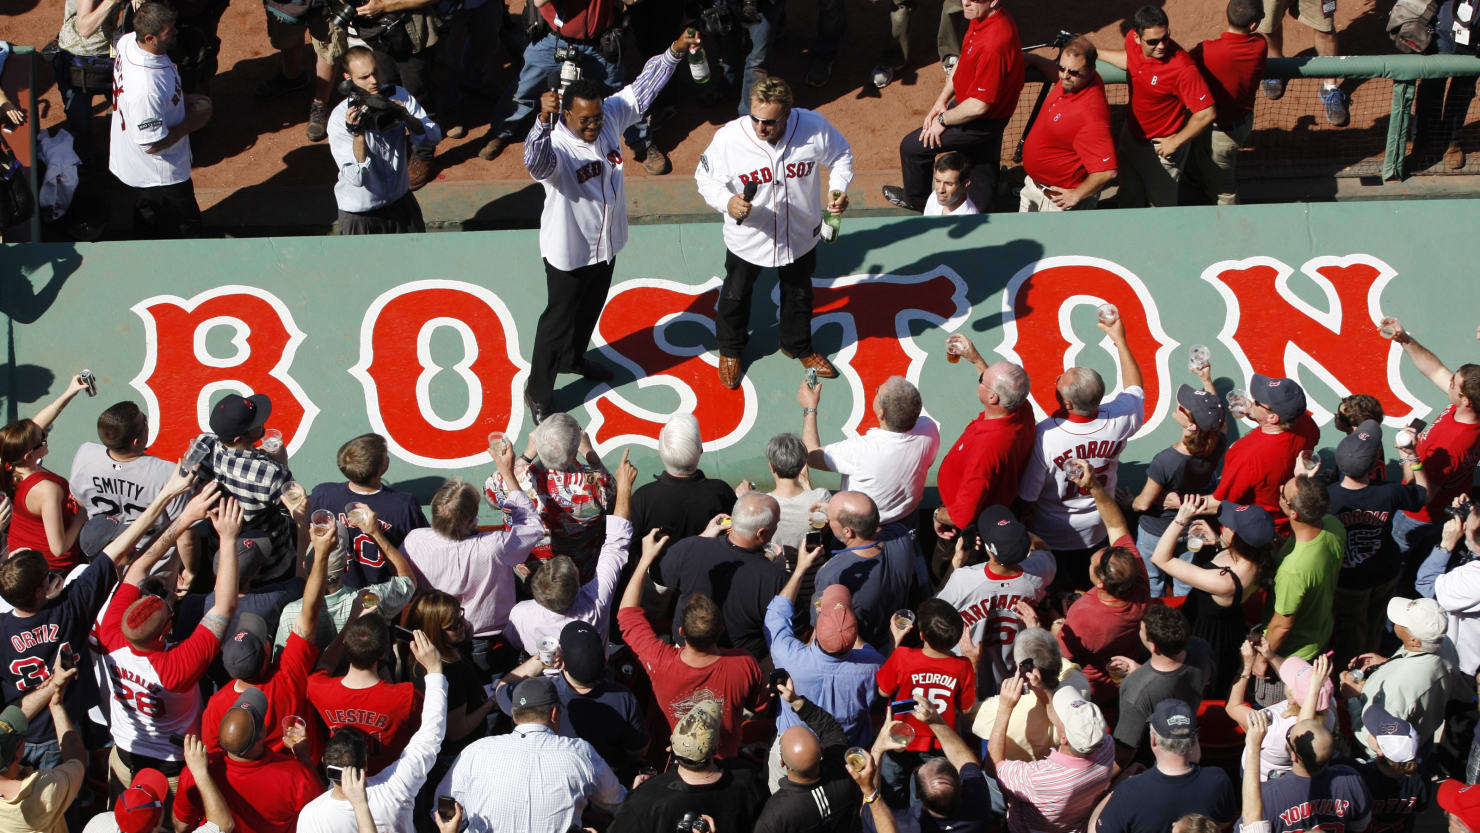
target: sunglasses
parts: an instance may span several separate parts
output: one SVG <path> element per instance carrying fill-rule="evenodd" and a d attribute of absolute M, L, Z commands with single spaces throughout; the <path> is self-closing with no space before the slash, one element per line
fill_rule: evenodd
<path fill-rule="evenodd" d="M 779 123 L 782 119 L 780 118 L 764 119 L 751 115 L 750 117 L 756 125 L 773 126 Z"/>
<path fill-rule="evenodd" d="M 1088 73 L 1088 69 L 1071 69 L 1067 68 L 1062 65 L 1058 65 L 1058 72 L 1062 75 L 1066 75 L 1073 78 L 1085 77 Z"/>
<path fill-rule="evenodd" d="M 1142 38 L 1142 43 L 1148 46 L 1154 47 L 1170 39 L 1166 36 L 1159 38 Z"/>

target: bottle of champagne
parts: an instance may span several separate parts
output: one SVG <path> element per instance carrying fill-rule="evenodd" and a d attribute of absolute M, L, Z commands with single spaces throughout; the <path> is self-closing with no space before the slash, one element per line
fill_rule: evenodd
<path fill-rule="evenodd" d="M 689 47 L 688 54 L 688 64 L 692 79 L 697 84 L 704 85 L 710 81 L 711 73 L 706 54 L 702 46 L 697 44 Z M 687 34 L 695 34 L 695 30 L 689 29 Z"/>
<path fill-rule="evenodd" d="M 821 238 L 827 242 L 835 242 L 840 234 L 841 214 L 825 209 L 823 227 L 820 232 Z M 842 195 L 842 191 L 830 191 L 831 200 L 838 200 Z"/>

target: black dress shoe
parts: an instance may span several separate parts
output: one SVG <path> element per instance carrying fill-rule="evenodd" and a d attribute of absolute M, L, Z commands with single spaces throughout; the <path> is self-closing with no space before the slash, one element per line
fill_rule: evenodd
<path fill-rule="evenodd" d="M 886 185 L 882 187 L 882 193 L 885 199 L 890 203 L 900 208 L 916 212 L 922 212 L 924 206 L 911 203 L 906 197 L 903 187 Z"/>
<path fill-rule="evenodd" d="M 550 412 L 549 408 L 540 405 L 534 402 L 526 388 L 524 392 L 524 401 L 534 425 L 538 425 L 548 416 Z"/>
<path fill-rule="evenodd" d="M 614 372 L 604 365 L 593 362 L 583 356 L 579 358 L 570 366 L 561 370 L 560 373 L 568 373 L 577 374 L 589 380 L 599 382 L 610 382 L 614 377 Z"/>

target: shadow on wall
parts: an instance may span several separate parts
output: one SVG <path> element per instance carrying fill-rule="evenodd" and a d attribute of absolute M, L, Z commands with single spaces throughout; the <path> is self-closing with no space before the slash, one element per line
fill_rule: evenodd
<path fill-rule="evenodd" d="M 7 263 L 0 270 L 0 313 L 6 317 L 6 342 L 4 367 L 0 369 L 0 391 L 5 401 L 5 421 L 10 422 L 20 418 L 19 404 L 38 402 L 53 386 L 55 373 L 44 366 L 17 363 L 14 328 L 16 323 L 31 324 L 39 320 L 56 300 L 65 282 L 80 266 L 82 257 L 73 246 L 32 244 L 11 246 L 6 249 Z"/>

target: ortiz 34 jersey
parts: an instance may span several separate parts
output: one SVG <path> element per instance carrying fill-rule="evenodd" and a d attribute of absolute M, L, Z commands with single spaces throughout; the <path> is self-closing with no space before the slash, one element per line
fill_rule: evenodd
<path fill-rule="evenodd" d="M 704 153 L 694 177 L 704 201 L 724 215 L 723 236 L 727 249 L 747 262 L 764 267 L 784 266 L 807 254 L 818 244 L 823 205 L 818 165 L 828 168 L 828 191 L 846 191 L 853 177 L 851 148 L 846 139 L 818 113 L 804 109 L 792 109 L 783 136 L 775 145 L 757 137 L 748 114 L 721 127 Z M 742 194 L 747 183 L 757 184 L 750 214 L 738 225 L 727 213 L 730 198 Z"/>
<path fill-rule="evenodd" d="M 996 692 L 1002 681 L 1014 673 L 1016 666 L 1012 654 L 1013 643 L 1023 627 L 1022 619 L 1014 608 L 1018 601 L 1033 603 L 1043 597 L 1056 574 L 1056 562 L 1051 552 L 1040 550 L 1030 553 L 1020 566 L 1024 572 L 1016 576 L 1002 576 L 993 572 L 988 564 L 979 564 L 955 570 L 936 596 L 953 606 L 960 614 L 972 640 L 980 643 L 982 652 L 980 666 L 976 672 L 981 692 Z"/>

